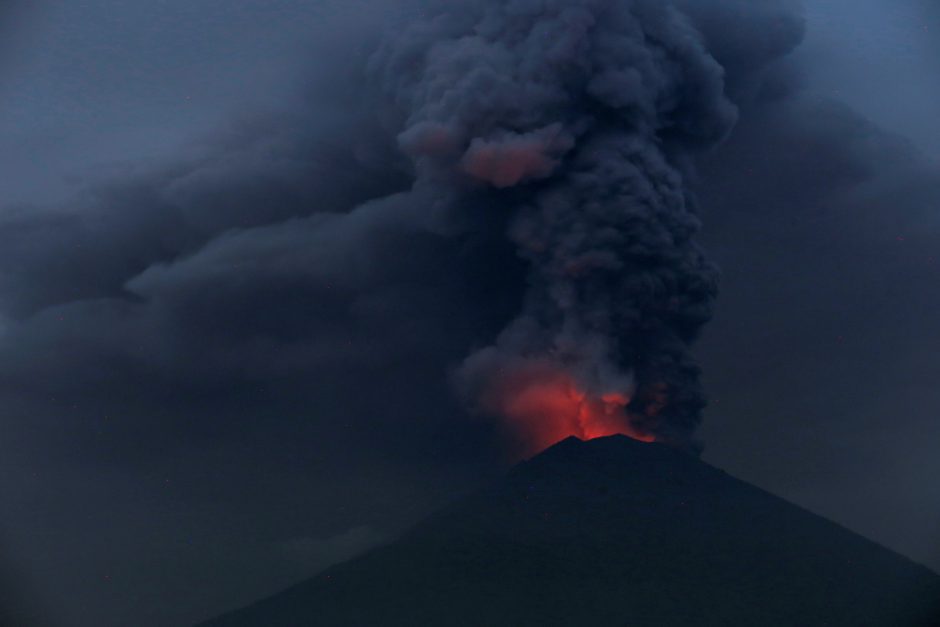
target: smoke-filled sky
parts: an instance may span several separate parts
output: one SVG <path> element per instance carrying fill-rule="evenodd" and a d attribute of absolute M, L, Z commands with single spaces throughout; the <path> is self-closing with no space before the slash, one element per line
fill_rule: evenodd
<path fill-rule="evenodd" d="M 633 13 L 608 16 L 587 50 L 578 49 L 584 14 L 548 20 L 551 6 L 601 8 L 606 2 L 449 2 L 448 20 L 431 21 L 427 2 L 262 0 L 142 3 L 44 0 L 0 9 L 0 493 L 3 602 L 45 624 L 65 627 L 187 624 L 265 595 L 393 535 L 439 504 L 501 472 L 519 449 L 518 432 L 490 414 L 512 414 L 493 373 L 511 372 L 525 380 L 568 377 L 593 394 L 645 399 L 616 411 L 658 437 L 687 441 L 698 419 L 698 384 L 686 351 L 708 315 L 713 273 L 691 242 L 697 212 L 703 228 L 694 238 L 720 273 L 713 315 L 694 348 L 708 405 L 694 438 L 704 443 L 704 459 L 940 570 L 940 386 L 940 122 L 940 10 L 932 0 L 676 0 L 676 15 L 639 0 Z M 623 33 L 641 32 L 670 51 L 623 45 Z M 528 46 L 521 34 L 540 30 L 556 46 Z M 602 254 L 619 236 L 634 246 L 621 257 Z M 486 33 L 490 46 L 463 45 L 468 29 Z M 439 42 L 433 67 L 414 61 Z M 627 206 L 625 224 L 603 209 Z M 479 18 L 476 8 L 510 6 Z"/>

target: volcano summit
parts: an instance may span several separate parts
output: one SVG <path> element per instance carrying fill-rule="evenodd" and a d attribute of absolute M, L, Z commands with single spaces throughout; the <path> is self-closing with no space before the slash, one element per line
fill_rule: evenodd
<path fill-rule="evenodd" d="M 503 480 L 457 502 L 422 522 L 396 541 L 251 606 L 205 623 L 200 627 L 256 627 L 489 626 L 774 627 L 928 627 L 940 624 L 940 576 L 843 528 L 663 444 L 640 442 L 621 435 L 585 441 L 570 437 L 516 467 Z"/>

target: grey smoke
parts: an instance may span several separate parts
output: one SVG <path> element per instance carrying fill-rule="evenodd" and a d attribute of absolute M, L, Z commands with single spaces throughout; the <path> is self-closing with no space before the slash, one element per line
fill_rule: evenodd
<path fill-rule="evenodd" d="M 491 344 L 468 356 L 459 377 L 475 396 L 518 369 L 550 367 L 569 374 L 590 394 L 618 393 L 632 399 L 627 409 L 632 425 L 661 439 L 689 444 L 705 401 L 689 348 L 708 319 L 717 284 L 716 272 L 693 240 L 699 226 L 684 169 L 693 154 L 717 144 L 733 127 L 737 108 L 728 95 L 725 70 L 708 48 L 708 40 L 677 4 L 638 0 L 630 2 L 589 1 L 473 2 L 443 5 L 387 39 L 371 60 L 371 72 L 400 109 L 399 143 L 415 162 L 415 192 L 430 190 L 438 223 L 474 224 L 473 213 L 500 212 L 509 215 L 508 237 L 528 269 L 522 309 Z M 751 74 L 799 41 L 800 23 L 773 2 L 752 13 L 783 30 L 783 35 L 766 37 L 760 50 L 743 52 L 745 41 L 720 42 L 723 55 L 747 60 L 739 74 Z M 740 3 L 728 2 L 721 9 L 745 25 L 754 17 Z M 691 14 L 716 19 L 713 7 L 704 15 L 701 4 L 687 3 Z"/>

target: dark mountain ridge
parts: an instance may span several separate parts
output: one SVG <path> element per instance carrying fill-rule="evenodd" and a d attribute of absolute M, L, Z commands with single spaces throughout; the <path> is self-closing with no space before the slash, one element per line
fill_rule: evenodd
<path fill-rule="evenodd" d="M 940 575 L 858 535 L 667 446 L 614 436 L 587 441 L 570 438 L 512 469 L 506 478 L 441 510 L 392 543 L 326 571 L 271 598 L 207 622 L 200 627 L 542 626 L 739 627 L 931 627 L 940 624 Z"/>

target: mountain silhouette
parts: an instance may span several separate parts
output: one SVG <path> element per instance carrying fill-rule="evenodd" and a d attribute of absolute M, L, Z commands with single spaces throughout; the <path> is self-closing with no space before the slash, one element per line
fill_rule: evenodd
<path fill-rule="evenodd" d="M 511 470 L 502 480 L 437 512 L 396 540 L 256 604 L 203 623 L 200 627 L 526 627 L 530 626 L 705 627 L 934 627 L 940 624 L 940 575 L 848 530 L 729 475 L 692 456 L 658 443 L 645 444 L 620 435 L 583 441 L 570 437 Z"/>

